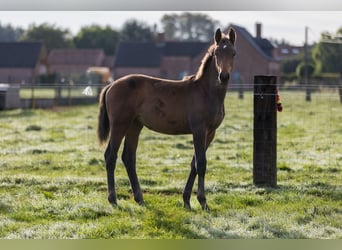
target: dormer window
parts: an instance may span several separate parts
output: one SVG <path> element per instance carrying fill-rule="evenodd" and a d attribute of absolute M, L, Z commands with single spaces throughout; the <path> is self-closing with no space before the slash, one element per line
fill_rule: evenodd
<path fill-rule="evenodd" d="M 290 51 L 286 48 L 282 48 L 281 51 L 282 54 L 288 54 L 289 52 Z"/>
<path fill-rule="evenodd" d="M 299 54 L 299 49 L 297 48 L 292 48 L 292 54 Z"/>

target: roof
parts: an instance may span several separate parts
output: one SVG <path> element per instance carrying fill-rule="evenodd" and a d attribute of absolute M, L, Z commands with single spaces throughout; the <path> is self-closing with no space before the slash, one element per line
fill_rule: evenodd
<path fill-rule="evenodd" d="M 274 47 L 271 42 L 267 39 L 263 38 L 254 38 L 254 40 L 261 49 L 267 56 L 272 58 L 273 57 L 272 52 L 272 51 L 274 48 Z"/>
<path fill-rule="evenodd" d="M 157 67 L 160 65 L 161 57 L 161 50 L 157 47 L 155 43 L 149 42 L 121 42 L 118 47 L 115 57 L 115 67 L 140 67 L 142 66 L 147 67 Z"/>
<path fill-rule="evenodd" d="M 39 61 L 41 54 L 43 46 L 42 42 L 0 42 L 0 68 L 34 68 Z"/>
<path fill-rule="evenodd" d="M 88 65 L 101 66 L 105 57 L 105 55 L 103 49 L 53 49 L 49 54 L 48 59 L 50 64 L 61 65 Z"/>
<path fill-rule="evenodd" d="M 166 56 L 185 56 L 194 57 L 198 55 L 202 52 L 209 47 L 209 43 L 205 42 L 166 42 L 164 48 L 164 53 L 162 53 Z"/>
<path fill-rule="evenodd" d="M 149 42 L 121 42 L 118 47 L 115 58 L 115 67 L 159 67 L 163 56 L 173 56 L 177 57 L 180 56 L 195 57 L 205 50 L 209 45 L 209 43 L 201 42 L 165 42 L 161 43 Z"/>
<path fill-rule="evenodd" d="M 240 26 L 233 24 L 231 24 L 230 27 L 233 27 L 237 33 L 238 31 L 239 35 L 241 35 L 255 48 L 257 52 L 265 58 L 269 60 L 274 60 L 272 53 L 272 51 L 274 48 L 274 47 L 270 41 L 268 39 L 262 38 L 253 37 L 246 29 Z"/>

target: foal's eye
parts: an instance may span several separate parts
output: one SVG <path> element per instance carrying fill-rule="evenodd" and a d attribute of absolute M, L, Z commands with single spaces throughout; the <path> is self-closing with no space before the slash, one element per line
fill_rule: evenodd
<path fill-rule="evenodd" d="M 236 51 L 233 51 L 232 54 L 233 57 L 237 56 L 236 55 Z"/>

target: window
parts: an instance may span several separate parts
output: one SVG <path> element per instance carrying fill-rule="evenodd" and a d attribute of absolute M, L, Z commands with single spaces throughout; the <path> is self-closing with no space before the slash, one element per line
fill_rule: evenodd
<path fill-rule="evenodd" d="M 299 49 L 297 48 L 292 48 L 292 54 L 299 54 Z"/>
<path fill-rule="evenodd" d="M 289 52 L 290 51 L 286 48 L 282 48 L 281 51 L 282 54 L 288 54 Z"/>

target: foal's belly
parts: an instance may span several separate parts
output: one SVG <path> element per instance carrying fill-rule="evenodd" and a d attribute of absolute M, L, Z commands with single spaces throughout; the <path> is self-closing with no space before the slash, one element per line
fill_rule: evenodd
<path fill-rule="evenodd" d="M 181 120 L 176 120 L 166 116 L 164 117 L 159 117 L 153 114 L 138 118 L 143 125 L 152 130 L 161 133 L 174 135 L 181 134 L 190 134 L 191 132 L 189 127 L 186 123 Z"/>
<path fill-rule="evenodd" d="M 145 105 L 140 111 L 138 115 L 138 119 L 143 125 L 152 130 L 157 132 L 174 135 L 179 134 L 187 134 L 191 133 L 188 122 L 187 117 L 184 110 L 178 107 L 172 107 L 166 104 L 162 105 L 159 103 L 155 103 L 152 105 Z"/>

